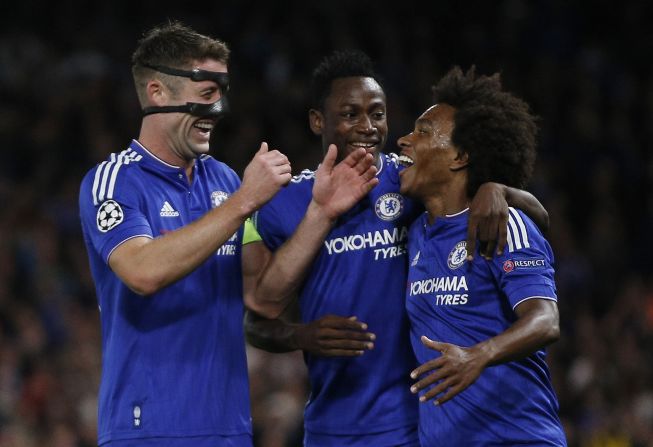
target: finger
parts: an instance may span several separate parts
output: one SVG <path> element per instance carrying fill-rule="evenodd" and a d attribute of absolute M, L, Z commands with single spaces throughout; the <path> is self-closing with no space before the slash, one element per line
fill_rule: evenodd
<path fill-rule="evenodd" d="M 377 178 L 373 178 L 365 183 L 362 187 L 362 192 L 364 196 L 368 193 L 375 187 L 379 184 L 379 180 Z"/>
<path fill-rule="evenodd" d="M 320 340 L 319 344 L 321 348 L 329 349 L 333 349 L 354 350 L 358 351 L 363 350 L 370 350 L 374 349 L 374 343 L 367 341 L 360 341 L 348 339 L 344 339 L 342 340 Z"/>
<path fill-rule="evenodd" d="M 331 173 L 335 164 L 337 156 L 337 148 L 334 144 L 330 144 L 323 160 L 321 164 L 320 168 L 325 170 L 327 173 Z"/>
<path fill-rule="evenodd" d="M 368 154 L 362 149 L 358 151 L 362 156 L 357 162 L 354 166 L 354 168 L 359 175 L 364 174 L 374 163 L 374 158 L 372 154 Z M 350 155 L 355 155 L 354 153 Z"/>
<path fill-rule="evenodd" d="M 464 390 L 466 387 L 460 384 L 457 385 L 452 387 L 451 387 L 446 394 L 442 397 L 437 399 L 434 403 L 436 405 L 441 405 L 445 403 L 450 400 Z"/>
<path fill-rule="evenodd" d="M 285 186 L 286 185 L 290 183 L 292 179 L 292 175 L 291 173 L 287 173 L 282 175 L 281 176 L 281 185 Z"/>
<path fill-rule="evenodd" d="M 479 221 L 477 233 L 478 233 L 478 239 L 480 243 L 480 254 L 486 258 L 486 250 L 488 241 L 490 238 L 490 233 L 488 230 L 489 224 L 486 219 Z"/>
<path fill-rule="evenodd" d="M 502 214 L 499 224 L 498 233 L 497 255 L 501 256 L 504 250 L 507 243 L 507 234 L 508 218 L 508 214 Z"/>
<path fill-rule="evenodd" d="M 428 400 L 432 399 L 439 395 L 443 393 L 449 389 L 456 383 L 454 377 L 449 377 L 438 384 L 426 392 L 419 398 L 420 402 L 424 402 Z M 436 400 L 440 402 L 440 399 Z"/>
<path fill-rule="evenodd" d="M 353 350 L 331 349 L 326 350 L 318 350 L 318 354 L 322 356 L 331 357 L 357 357 L 362 355 L 367 351 L 363 350 Z"/>
<path fill-rule="evenodd" d="M 427 388 L 441 380 L 447 377 L 447 373 L 439 369 L 433 373 L 428 375 L 412 385 L 410 389 L 413 394 L 417 393 L 422 390 Z"/>
<path fill-rule="evenodd" d="M 268 145 L 266 142 L 262 142 L 260 147 L 256 154 L 256 155 L 263 154 L 268 152 Z"/>
<path fill-rule="evenodd" d="M 376 336 L 372 333 L 339 329 L 333 328 L 323 328 L 317 334 L 318 338 L 322 339 L 339 340 L 353 340 L 370 341 L 375 340 Z"/>
<path fill-rule="evenodd" d="M 286 155 L 277 150 L 273 150 L 268 152 L 263 157 L 270 162 L 269 163 L 276 166 L 277 165 L 290 164 L 290 162 Z"/>
<path fill-rule="evenodd" d="M 477 226 L 477 221 L 475 217 L 470 215 L 467 232 L 467 239 L 466 243 L 467 255 L 467 260 L 472 262 L 476 248 Z"/>
<path fill-rule="evenodd" d="M 362 161 L 360 160 L 364 160 L 367 153 L 364 149 L 360 148 L 350 152 L 347 156 L 343 161 L 344 164 L 350 167 L 354 167 Z M 362 162 L 365 163 L 365 161 Z"/>
<path fill-rule="evenodd" d="M 364 172 L 361 172 L 361 176 L 366 180 L 369 180 L 373 178 L 377 175 L 377 169 L 376 167 L 373 163 L 368 166 L 367 167 Z"/>
<path fill-rule="evenodd" d="M 489 224 L 487 232 L 487 243 L 485 247 L 484 255 L 486 258 L 491 259 L 493 255 L 496 248 L 498 233 L 498 217 L 496 218 L 492 218 Z"/>
<path fill-rule="evenodd" d="M 284 163 L 286 164 L 281 164 L 273 167 L 273 172 L 274 172 L 279 175 L 282 174 L 291 173 L 292 168 L 291 167 L 290 163 Z"/>
<path fill-rule="evenodd" d="M 321 320 L 320 325 L 322 327 L 340 328 L 356 330 L 363 331 L 367 330 L 368 326 L 365 322 L 360 321 L 354 316 L 346 318 L 338 316 L 328 316 Z"/>
<path fill-rule="evenodd" d="M 447 345 L 448 344 L 432 340 L 427 337 L 428 336 L 422 335 L 421 338 L 421 342 L 427 347 L 434 350 L 441 352 L 443 352 Z"/>
<path fill-rule="evenodd" d="M 442 356 L 427 362 L 414 369 L 410 374 L 411 379 L 416 379 L 422 375 L 428 372 L 433 371 L 443 366 L 445 362 L 445 360 Z"/>

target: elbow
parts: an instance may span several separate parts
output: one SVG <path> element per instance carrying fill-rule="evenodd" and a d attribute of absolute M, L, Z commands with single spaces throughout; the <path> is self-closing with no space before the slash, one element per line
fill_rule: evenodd
<path fill-rule="evenodd" d="M 546 344 L 548 345 L 557 342 L 560 338 L 560 329 L 558 321 L 555 321 L 549 328 L 546 335 Z"/>
<path fill-rule="evenodd" d="M 551 315 L 547 318 L 543 318 L 540 324 L 540 332 L 543 346 L 546 346 L 556 342 L 560 339 L 560 333 L 559 320 L 557 314 L 555 315 Z"/>
<path fill-rule="evenodd" d="M 131 274 L 124 278 L 121 278 L 125 285 L 131 290 L 138 295 L 145 297 L 155 294 L 162 289 L 165 285 L 161 280 L 147 275 Z"/>
<path fill-rule="evenodd" d="M 275 312 L 274 306 L 273 308 L 267 301 L 256 295 L 256 291 L 245 288 L 245 291 L 243 296 L 244 304 L 248 311 L 255 314 L 267 319 L 274 319 L 278 317 L 281 312 Z"/>
<path fill-rule="evenodd" d="M 269 304 L 246 296 L 244 302 L 245 300 L 245 305 L 248 310 L 266 319 L 277 319 L 282 313 L 284 309 L 279 306 L 274 304 Z"/>
<path fill-rule="evenodd" d="M 543 233 L 546 234 L 547 234 L 550 228 L 550 224 L 549 215 L 547 211 L 545 210 L 544 209 L 542 215 L 543 229 Z"/>

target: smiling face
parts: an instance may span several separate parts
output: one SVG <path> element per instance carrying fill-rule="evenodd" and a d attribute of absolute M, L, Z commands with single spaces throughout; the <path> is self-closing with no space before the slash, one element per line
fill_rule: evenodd
<path fill-rule="evenodd" d="M 312 109 L 309 113 L 309 119 L 311 128 L 314 133 L 322 136 L 322 145 L 325 152 L 329 144 L 335 144 L 338 149 L 338 161 L 342 160 L 350 153 L 362 147 L 377 157 L 379 152 L 383 149 L 387 137 L 388 129 L 386 115 L 386 98 L 381 86 L 371 77 L 347 77 L 335 79 L 332 83 L 329 96 L 325 98 L 323 111 Z"/>
<path fill-rule="evenodd" d="M 168 113 L 161 117 L 165 120 L 164 128 L 165 136 L 169 147 L 175 156 L 186 162 L 208 152 L 211 132 L 217 121 L 214 117 L 199 117 L 186 113 Z M 170 93 L 168 101 L 164 105 L 184 105 L 188 102 L 202 103 L 207 104 L 216 102 L 221 98 L 222 94 L 220 87 L 216 82 L 208 80 L 196 82 L 184 77 L 177 77 L 178 81 L 176 90 Z M 227 72 L 227 67 L 225 63 L 210 59 L 195 62 L 190 69 L 198 68 L 204 70 L 218 72 Z"/>
<path fill-rule="evenodd" d="M 423 200 L 442 191 L 442 185 L 448 183 L 466 164 L 466 157 L 461 157 L 451 140 L 454 124 L 455 109 L 449 105 L 444 103 L 434 105 L 428 109 L 416 120 L 414 130 L 397 141 L 402 151 L 398 161 L 406 168 L 400 172 L 400 193 Z"/>

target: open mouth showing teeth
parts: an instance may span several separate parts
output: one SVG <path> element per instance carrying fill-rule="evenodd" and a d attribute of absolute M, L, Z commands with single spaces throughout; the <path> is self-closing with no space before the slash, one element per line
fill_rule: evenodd
<path fill-rule="evenodd" d="M 351 146 L 358 148 L 363 148 L 368 151 L 373 149 L 376 145 L 376 143 L 369 143 L 357 142 L 353 142 L 355 143 L 350 143 Z"/>
<path fill-rule="evenodd" d="M 398 157 L 398 161 L 401 166 L 408 167 L 412 166 L 414 164 L 414 160 L 409 157 L 405 155 L 401 155 Z"/>
<path fill-rule="evenodd" d="M 209 132 L 213 129 L 214 125 L 214 123 L 212 122 L 204 121 L 202 122 L 198 122 L 194 124 L 194 127 L 198 129 L 203 132 Z"/>

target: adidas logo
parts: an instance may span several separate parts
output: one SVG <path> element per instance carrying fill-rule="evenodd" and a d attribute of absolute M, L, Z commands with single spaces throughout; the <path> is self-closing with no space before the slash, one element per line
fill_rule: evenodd
<path fill-rule="evenodd" d="M 160 211 L 160 216 L 163 217 L 177 217 L 179 216 L 179 212 L 174 209 L 169 203 L 168 201 L 165 201 Z"/>
<path fill-rule="evenodd" d="M 420 251 L 418 251 L 416 255 L 412 261 L 411 264 L 411 266 L 416 266 L 418 262 L 420 255 Z"/>

